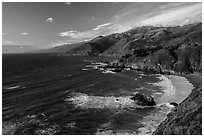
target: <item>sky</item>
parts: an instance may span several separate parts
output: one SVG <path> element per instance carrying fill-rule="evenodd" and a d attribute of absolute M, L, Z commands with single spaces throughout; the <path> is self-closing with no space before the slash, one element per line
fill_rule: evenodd
<path fill-rule="evenodd" d="M 202 21 L 202 3 L 178 3 L 156 2 L 152 3 L 148 2 L 136 2 L 132 3 L 128 2 L 78 2 L 69 2 L 65 3 L 61 2 L 41 2 L 37 3 L 31 2 L 26 3 L 18 2 L 2 2 L 2 40 L 3 50 L 10 48 L 14 49 L 13 53 L 20 47 L 19 51 L 49 48 L 65 44 L 81 42 L 82 41 L 87 41 L 101 35 L 106 35 L 125 31 L 131 28 L 146 25 L 169 26 L 175 26 L 188 24 Z"/>

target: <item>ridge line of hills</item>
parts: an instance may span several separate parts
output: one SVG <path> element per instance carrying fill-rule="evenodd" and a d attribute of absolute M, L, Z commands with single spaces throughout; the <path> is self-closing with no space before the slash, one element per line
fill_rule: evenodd
<path fill-rule="evenodd" d="M 56 53 L 68 55 L 73 56 L 117 56 L 121 58 L 118 62 L 118 66 L 123 64 L 137 69 L 144 70 L 156 73 L 178 74 L 176 73 L 184 74 L 188 73 L 201 72 L 202 66 L 202 23 L 196 23 L 188 25 L 171 27 L 163 27 L 147 26 L 137 27 L 121 33 L 115 33 L 110 35 L 104 36 L 99 36 L 89 41 L 72 44 L 64 45 L 46 50 L 38 51 L 44 53 Z"/>

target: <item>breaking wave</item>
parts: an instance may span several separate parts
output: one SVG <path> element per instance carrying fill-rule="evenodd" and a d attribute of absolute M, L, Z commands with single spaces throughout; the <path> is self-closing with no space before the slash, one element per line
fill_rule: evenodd
<path fill-rule="evenodd" d="M 158 104 L 153 113 L 152 111 L 148 116 L 144 117 L 143 118 L 143 119 L 139 121 L 143 126 L 144 127 L 139 128 L 139 133 L 137 134 L 143 135 L 152 134 L 156 129 L 161 122 L 164 121 L 168 113 L 170 113 L 171 110 L 173 106 L 168 103 L 163 103 L 165 104 Z"/>
<path fill-rule="evenodd" d="M 160 81 L 156 83 L 149 83 L 155 86 L 157 86 L 161 87 L 161 88 L 164 93 L 161 98 L 160 97 L 157 103 L 169 103 L 171 102 L 173 98 L 175 98 L 176 89 L 173 84 L 172 81 L 165 76 L 164 75 L 160 75 L 158 78 L 160 79 Z M 155 93 L 158 94 L 160 95 L 160 93 Z"/>
<path fill-rule="evenodd" d="M 27 87 L 22 87 L 18 85 L 14 85 L 16 86 L 4 87 L 2 88 L 6 90 L 10 90 L 23 89 Z"/>

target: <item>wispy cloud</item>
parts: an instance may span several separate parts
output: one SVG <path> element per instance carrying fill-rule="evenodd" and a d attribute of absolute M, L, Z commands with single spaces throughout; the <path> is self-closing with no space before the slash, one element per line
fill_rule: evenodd
<path fill-rule="evenodd" d="M 71 5 L 71 2 L 65 2 L 66 5 Z"/>
<path fill-rule="evenodd" d="M 145 25 L 157 25 L 159 24 L 164 26 L 169 25 L 182 25 L 195 22 L 201 21 L 202 11 L 202 3 L 162 3 L 158 4 L 152 3 L 142 3 L 138 6 L 137 3 L 134 3 L 121 12 L 120 12 L 114 16 L 113 16 L 112 20 L 123 25 L 123 24 L 136 26 Z"/>
<path fill-rule="evenodd" d="M 102 35 L 109 30 L 110 30 L 110 27 L 111 23 L 104 23 L 106 24 L 102 24 L 97 26 L 91 30 L 84 31 L 80 32 L 75 30 L 71 30 L 63 32 L 60 32 L 58 35 L 62 37 L 67 37 L 75 39 L 85 39 L 89 38 L 93 37 L 92 38 L 98 35 Z"/>
<path fill-rule="evenodd" d="M 23 33 L 20 34 L 22 35 L 28 35 L 28 33 L 27 32 L 23 32 Z"/>
<path fill-rule="evenodd" d="M 46 19 L 47 22 L 52 23 L 55 21 L 52 17 L 50 17 Z"/>
<path fill-rule="evenodd" d="M 104 24 L 98 25 L 97 27 L 92 30 L 98 30 L 104 27 L 111 25 L 111 23 L 106 23 Z"/>
<path fill-rule="evenodd" d="M 121 28 L 122 26 L 118 24 L 106 23 L 99 25 L 92 29 L 93 30 L 82 31 L 82 32 L 74 30 L 71 30 L 58 33 L 57 35 L 61 37 L 65 37 L 66 39 L 65 41 L 69 43 L 74 43 L 78 42 L 85 41 L 92 39 L 95 37 L 102 35 L 107 35 L 112 33 L 121 32 L 122 29 Z M 62 41 L 59 42 L 63 43 Z"/>
<path fill-rule="evenodd" d="M 176 7 L 183 5 L 185 5 L 185 3 L 183 2 L 172 2 L 167 4 L 166 4 L 159 7 L 161 9 L 165 9 L 169 8 Z"/>
<path fill-rule="evenodd" d="M 108 23 L 101 24 L 90 30 L 80 32 L 82 31 L 71 30 L 62 32 L 58 34 L 58 36 L 66 38 L 66 40 L 59 41 L 62 43 L 65 42 L 70 43 L 74 43 L 91 39 L 100 35 L 110 35 L 108 34 L 123 32 L 134 27 L 146 25 L 159 25 L 164 26 L 179 25 L 183 25 L 200 21 L 202 21 L 202 4 L 200 3 L 158 3 L 160 4 L 154 3 L 132 3 L 132 4 L 119 12 L 110 19 Z"/>
<path fill-rule="evenodd" d="M 67 37 L 67 36 L 75 38 L 77 34 L 77 31 L 70 30 L 70 31 L 61 32 L 58 34 L 62 37 Z"/>
<path fill-rule="evenodd" d="M 74 43 L 78 42 L 87 41 L 92 39 L 98 36 L 102 36 L 109 35 L 109 34 L 122 32 L 130 28 L 129 26 L 127 29 L 127 26 L 121 26 L 120 24 L 106 23 L 97 26 L 91 30 L 84 31 L 80 32 L 81 31 L 71 30 L 67 31 L 58 33 L 57 35 L 63 38 L 67 38 L 64 40 L 62 40 L 55 43 L 52 43 L 52 45 L 54 44 L 59 45 L 61 43 L 65 44 L 68 43 Z"/>
<path fill-rule="evenodd" d="M 10 44 L 15 43 L 13 41 L 2 39 L 2 45 Z"/>
<path fill-rule="evenodd" d="M 144 25 L 151 25 L 160 24 L 165 26 L 166 25 L 183 25 L 196 22 L 201 21 L 202 9 L 202 5 L 198 3 L 197 4 L 193 4 L 186 6 L 182 7 L 178 7 L 165 10 L 158 12 L 158 14 L 157 15 L 146 18 L 143 19 L 140 23 Z M 179 6 L 182 4 L 178 5 L 178 4 L 174 6 Z"/>

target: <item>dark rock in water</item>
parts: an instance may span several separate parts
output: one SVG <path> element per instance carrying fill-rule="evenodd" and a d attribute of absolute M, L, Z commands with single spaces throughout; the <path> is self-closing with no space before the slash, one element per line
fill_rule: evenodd
<path fill-rule="evenodd" d="M 170 105 L 177 106 L 178 106 L 178 104 L 174 102 L 171 102 Z"/>
<path fill-rule="evenodd" d="M 156 104 L 153 97 L 152 96 L 148 96 L 141 93 L 138 93 L 136 94 L 132 97 L 130 99 L 134 100 L 134 102 L 135 100 L 138 105 L 147 106 L 152 106 L 156 105 Z"/>

